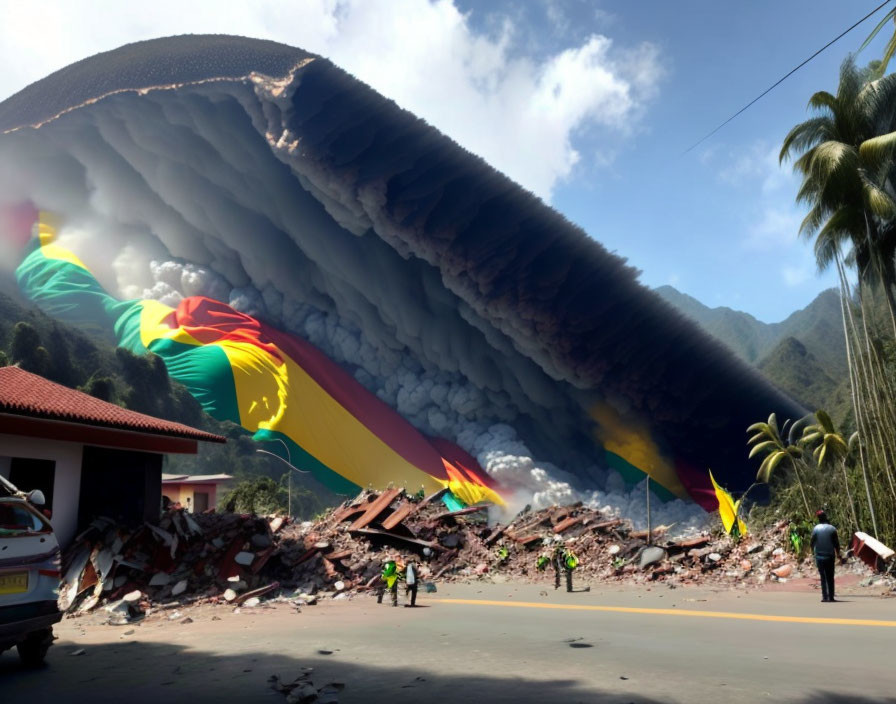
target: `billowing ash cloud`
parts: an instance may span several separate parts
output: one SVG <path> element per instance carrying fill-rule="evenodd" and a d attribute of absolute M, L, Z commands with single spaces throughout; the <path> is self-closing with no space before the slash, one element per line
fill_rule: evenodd
<path fill-rule="evenodd" d="M 644 486 L 628 489 L 600 446 L 634 448 L 627 459 L 661 457 L 672 468 L 712 466 L 735 486 L 750 472 L 742 456 L 743 427 L 777 408 L 792 416 L 799 410 L 639 285 L 622 261 L 510 181 L 323 59 L 274 43 L 221 37 L 184 37 L 137 44 L 73 65 L 0 104 L 0 205 L 28 200 L 65 217 L 61 240 L 75 250 L 110 290 L 124 297 L 149 297 L 174 305 L 181 297 L 206 294 L 311 341 L 423 432 L 455 440 L 524 501 L 539 506 L 581 498 L 637 518 L 643 517 Z M 650 427 L 650 438 L 612 437 L 595 422 L 597 406 L 634 427 Z M 674 500 L 663 505 L 654 521 L 695 525 L 700 509 Z"/>

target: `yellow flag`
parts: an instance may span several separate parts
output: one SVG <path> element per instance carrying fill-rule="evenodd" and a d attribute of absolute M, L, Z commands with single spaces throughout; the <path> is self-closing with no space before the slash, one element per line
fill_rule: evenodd
<path fill-rule="evenodd" d="M 737 511 L 739 502 L 735 502 L 730 494 L 724 489 L 717 484 L 710 470 L 709 475 L 713 485 L 719 505 L 719 513 L 724 527 L 727 534 L 731 533 L 736 521 L 739 535 L 743 536 L 747 534 L 746 524 L 737 516 Z"/>

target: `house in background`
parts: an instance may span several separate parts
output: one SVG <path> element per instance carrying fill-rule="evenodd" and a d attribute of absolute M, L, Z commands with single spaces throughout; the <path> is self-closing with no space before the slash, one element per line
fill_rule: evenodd
<path fill-rule="evenodd" d="M 182 507 L 191 512 L 200 513 L 217 507 L 217 499 L 220 489 L 227 489 L 228 482 L 234 478 L 230 475 L 225 474 L 205 475 L 186 475 L 162 474 L 162 494 L 174 503 L 180 503 Z"/>
<path fill-rule="evenodd" d="M 225 438 L 181 424 L 130 411 L 61 385 L 13 366 L 0 367 L 0 473 L 23 491 L 39 489 L 44 493 L 54 529 L 63 548 L 97 516 L 102 515 L 127 523 L 158 519 L 161 503 L 162 467 L 164 454 L 196 454 L 199 442 L 225 443 Z"/>

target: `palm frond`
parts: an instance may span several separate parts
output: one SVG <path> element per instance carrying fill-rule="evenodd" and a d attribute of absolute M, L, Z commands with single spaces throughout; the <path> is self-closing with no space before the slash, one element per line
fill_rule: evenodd
<path fill-rule="evenodd" d="M 896 8 L 889 11 L 868 36 L 858 50 L 860 52 L 866 48 L 886 24 L 891 20 L 896 21 Z M 887 44 L 878 71 L 881 75 L 885 73 L 889 62 L 896 53 L 896 31 Z"/>
<path fill-rule="evenodd" d="M 823 410 L 817 410 L 815 415 L 822 429 L 827 433 L 831 433 L 835 432 L 833 422 L 828 413 Z"/>
<path fill-rule="evenodd" d="M 807 120 L 793 127 L 785 137 L 779 155 L 779 163 L 783 163 L 787 159 L 795 152 L 802 152 L 822 142 L 836 139 L 836 128 L 833 118 L 828 115 L 821 115 Z"/>
<path fill-rule="evenodd" d="M 875 215 L 883 219 L 888 219 L 896 215 L 896 204 L 889 194 L 874 184 L 869 182 L 864 182 L 864 196 L 869 210 Z"/>
<path fill-rule="evenodd" d="M 773 440 L 768 440 L 758 444 L 752 448 L 747 458 L 752 458 L 759 453 L 765 451 L 770 451 L 771 449 L 780 446 Z"/>
<path fill-rule="evenodd" d="M 808 102 L 808 107 L 818 110 L 826 109 L 831 111 L 832 113 L 837 111 L 838 106 L 837 97 L 826 91 L 819 91 L 812 95 Z"/>
<path fill-rule="evenodd" d="M 757 482 L 764 483 L 768 483 L 772 472 L 785 459 L 789 459 L 788 453 L 784 451 L 778 451 L 768 455 L 763 462 L 757 474 Z"/>
<path fill-rule="evenodd" d="M 871 168 L 878 166 L 891 157 L 896 144 L 896 131 L 892 131 L 885 134 L 877 136 L 867 139 L 860 144 L 859 149 L 859 155 L 863 162 Z"/>
<path fill-rule="evenodd" d="M 870 44 L 880 31 L 888 22 L 892 20 L 896 23 L 896 8 L 888 12 L 879 23 L 878 23 L 859 48 L 858 52 L 863 51 Z"/>

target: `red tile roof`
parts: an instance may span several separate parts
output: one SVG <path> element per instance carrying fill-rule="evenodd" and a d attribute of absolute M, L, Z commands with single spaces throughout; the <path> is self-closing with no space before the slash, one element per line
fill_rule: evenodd
<path fill-rule="evenodd" d="M 142 433 L 221 443 L 226 442 L 226 438 L 203 431 L 178 423 L 131 411 L 53 382 L 15 366 L 0 367 L 0 413 L 124 430 Z"/>

